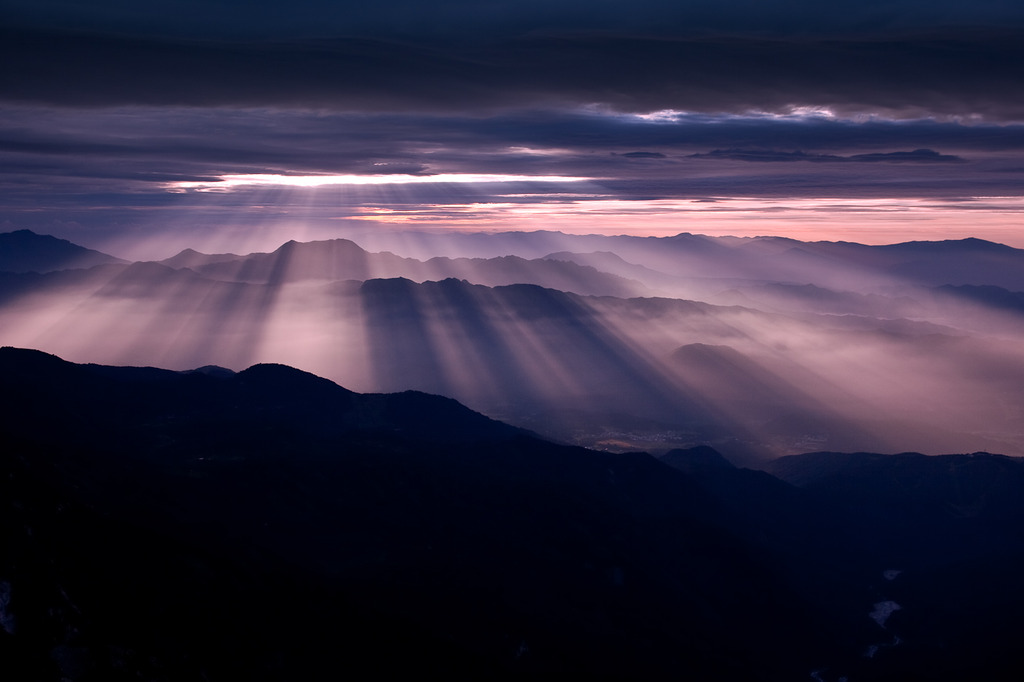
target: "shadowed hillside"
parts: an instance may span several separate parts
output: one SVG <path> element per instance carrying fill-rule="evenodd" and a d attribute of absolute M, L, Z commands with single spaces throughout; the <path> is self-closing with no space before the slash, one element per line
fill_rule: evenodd
<path fill-rule="evenodd" d="M 22 680 L 283 680 L 316 675 L 338 662 L 398 675 L 413 656 L 421 673 L 462 679 L 547 677 L 554 674 L 629 679 L 793 680 L 817 673 L 824 679 L 904 679 L 912 671 L 926 670 L 930 679 L 956 681 L 972 670 L 992 679 L 1017 679 L 1019 626 L 1012 616 L 1024 600 L 1015 572 L 1024 565 L 1020 460 L 985 454 L 949 456 L 812 454 L 781 459 L 771 467 L 796 486 L 762 472 L 738 469 L 709 447 L 669 452 L 660 462 L 645 454 L 610 454 L 556 445 L 479 415 L 448 399 L 417 393 L 362 395 L 282 365 L 258 365 L 237 373 L 216 366 L 187 371 L 72 364 L 36 351 L 2 348 L 0 354 L 0 387 L 11 399 L 0 416 L 0 596 L 0 647 L 7 671 Z"/>

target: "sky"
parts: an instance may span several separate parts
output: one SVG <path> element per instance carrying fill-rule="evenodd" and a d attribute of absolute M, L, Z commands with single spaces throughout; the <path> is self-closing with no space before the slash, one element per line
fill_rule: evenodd
<path fill-rule="evenodd" d="M 161 258 L 188 246 L 209 252 L 269 250 L 286 241 L 351 236 L 374 230 L 554 230 L 616 234 L 768 234 L 877 243 L 976 236 L 1024 248 L 1024 4 L 1015 0 L 701 1 L 655 0 L 382 1 L 362 8 L 325 0 L 279 2 L 94 0 L 90 2 L 1 0 L 0 16 L 0 232 L 26 228 L 130 258 Z"/>

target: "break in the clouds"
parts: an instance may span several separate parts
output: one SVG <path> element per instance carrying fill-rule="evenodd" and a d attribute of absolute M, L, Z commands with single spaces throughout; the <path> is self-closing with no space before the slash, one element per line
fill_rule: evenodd
<path fill-rule="evenodd" d="M 143 107 L 91 109 L 23 107 L 8 107 L 0 131 L 0 146 L 8 176 L 21 172 L 20 184 L 36 173 L 50 180 L 63 167 L 65 177 L 104 177 L 159 181 L 171 174 L 200 181 L 227 174 L 440 174 L 449 173 L 561 175 L 614 178 L 648 173 L 670 175 L 694 159 L 845 161 L 937 164 L 964 160 L 979 164 L 1017 158 L 1024 150 L 1024 126 L 927 120 L 897 121 L 878 119 L 862 122 L 817 116 L 717 116 L 676 113 L 659 117 L 646 117 L 591 110 L 519 110 L 486 117 L 412 113 L 372 114 L 299 110 Z M 958 170 L 969 183 L 973 167 Z"/>
<path fill-rule="evenodd" d="M 490 216 L 487 228 L 520 227 L 527 214 L 532 229 L 557 226 L 573 205 L 599 230 L 643 231 L 646 216 L 662 216 L 659 230 L 670 229 L 665 207 L 694 200 L 721 206 L 770 197 L 798 201 L 892 198 L 907 208 L 926 198 L 954 211 L 1020 195 L 1024 147 L 1024 8 L 1016 2 L 787 2 L 550 1 L 421 3 L 393 0 L 359 8 L 332 2 L 127 2 L 109 0 L 84 4 L 9 1 L 0 14 L 0 226 L 45 231 L 101 247 L 91 236 L 220 230 L 225 223 L 283 225 L 281 233 L 315 223 L 320 237 L 353 221 L 403 219 L 463 225 L 470 214 Z M 301 188 L 294 179 L 307 176 L 366 178 Z M 279 183 L 231 181 L 266 176 L 293 178 Z M 703 229 L 688 219 L 678 222 L 678 231 Z"/>
<path fill-rule="evenodd" d="M 1019 197 L 1024 148 L 1024 125 L 979 122 L 886 119 L 850 120 L 820 111 L 779 114 L 716 115 L 669 111 L 646 115 L 624 114 L 600 108 L 510 110 L 486 116 L 452 113 L 393 112 L 385 114 L 278 108 L 132 107 L 70 108 L 8 105 L 0 130 L 3 225 L 56 234 L 102 249 L 116 234 L 176 233 L 175 248 L 209 243 L 203 235 L 242 224 L 272 230 L 254 248 L 272 248 L 294 236 L 298 225 L 310 239 L 331 236 L 352 223 L 495 229 L 558 229 L 641 232 L 713 231 L 725 206 L 740 206 L 745 219 L 752 216 L 748 197 L 801 199 L 817 216 L 824 200 L 899 198 L 898 206 L 913 207 L 924 197 L 951 215 L 978 208 L 978 197 Z M 1016 204 L 998 213 L 998 202 L 984 201 L 1006 222 L 1019 213 Z M 921 215 L 935 225 L 935 212 Z M 876 206 L 861 215 L 879 216 Z M 809 163 L 755 163 L 751 160 Z"/>

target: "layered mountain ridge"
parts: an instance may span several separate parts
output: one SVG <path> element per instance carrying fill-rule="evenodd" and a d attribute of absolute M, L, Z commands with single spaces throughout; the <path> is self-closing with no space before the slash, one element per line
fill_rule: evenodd
<path fill-rule="evenodd" d="M 484 413 L 567 442 L 602 448 L 655 450 L 710 444 L 744 464 L 815 449 L 931 452 L 985 450 L 1024 454 L 1019 410 L 1024 408 L 1024 357 L 1014 340 L 1024 328 L 1017 293 L 994 285 L 926 284 L 915 274 L 895 276 L 892 269 L 938 257 L 930 277 L 944 272 L 943 258 L 956 258 L 972 281 L 1004 281 L 1017 276 L 1018 250 L 975 240 L 876 247 L 839 243 L 802 243 L 787 239 L 576 237 L 554 233 L 489 236 L 506 248 L 582 244 L 615 245 L 622 253 L 543 252 L 548 258 L 433 256 L 423 259 L 365 250 L 349 240 L 286 244 L 274 252 L 247 255 L 182 253 L 161 263 L 108 264 L 40 273 L 0 272 L 0 342 L 54 352 L 81 362 L 169 366 L 178 369 L 207 365 L 237 368 L 275 361 L 301 367 L 364 392 L 422 391 L 450 396 Z M 453 235 L 450 254 L 472 237 Z M 422 248 L 410 237 L 405 248 Z"/>
<path fill-rule="evenodd" d="M 580 675 L 642 680 L 673 676 L 755 680 L 820 679 L 961 679 L 970 673 L 1007 681 L 1019 675 L 1017 611 L 1024 603 L 1017 573 L 1024 565 L 1022 460 L 983 453 L 942 456 L 815 453 L 776 460 L 769 473 L 736 468 L 707 446 L 654 457 L 640 453 L 613 454 L 557 445 L 472 412 L 449 399 L 417 393 L 362 395 L 288 366 L 264 364 L 235 373 L 218 367 L 186 371 L 73 364 L 37 351 L 1 348 L 0 376 L 8 408 L 1 412 L 0 595 L 0 646 L 8 673 L 29 680 L 287 679 L 318 673 L 344 658 L 346 665 L 395 672 L 413 655 L 422 673 L 465 679 Z"/>

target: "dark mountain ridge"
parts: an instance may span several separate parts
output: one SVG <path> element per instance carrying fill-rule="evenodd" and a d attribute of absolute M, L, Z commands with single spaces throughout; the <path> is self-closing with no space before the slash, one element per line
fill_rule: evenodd
<path fill-rule="evenodd" d="M 1024 633 L 1017 618 L 1024 605 L 1024 591 L 1017 585 L 1024 566 L 1024 505 L 1019 492 L 1024 488 L 1024 459 L 984 453 L 927 456 L 916 453 L 897 454 L 819 452 L 776 459 L 764 468 L 799 487 L 817 501 L 815 506 L 843 532 L 847 542 L 861 547 L 861 556 L 892 568 L 879 583 L 879 597 L 899 603 L 901 611 L 892 615 L 893 628 L 905 644 L 887 653 L 892 666 L 884 676 L 869 679 L 967 679 L 975 675 L 980 664 L 1002 679 L 1012 679 L 1014 667 L 1011 653 Z"/>
<path fill-rule="evenodd" d="M 644 454 L 611 454 L 555 445 L 470 411 L 453 401 L 424 394 L 362 395 L 291 367 L 264 363 L 236 373 L 72 364 L 38 351 L 1 348 L 0 388 L 8 399 L 0 416 L 0 547 L 0 652 L 15 678 L 47 680 L 280 680 L 311 676 L 338 663 L 398 674 L 412 655 L 421 672 L 462 679 L 544 677 L 552 674 L 627 679 L 793 680 L 817 671 L 827 679 L 905 679 L 909 670 L 928 670 L 930 679 L 956 680 L 971 669 L 1007 681 L 1021 672 L 1014 643 L 1022 629 L 1007 618 L 1024 596 L 1010 569 L 1024 565 L 1024 544 L 1020 537 L 1019 460 L 988 455 L 943 457 L 819 454 L 782 459 L 783 470 L 819 472 L 794 486 L 763 472 L 737 469 L 708 447 L 671 453 L 660 462 Z M 888 632 L 867 616 L 884 596 L 903 604 Z M 869 660 L 862 653 L 894 632 L 906 642 Z M 862 472 L 839 489 L 814 486 L 853 467 Z M 1000 501 L 979 514 L 948 513 L 980 499 Z M 906 571 L 891 586 L 881 575 L 885 569 Z M 986 593 L 972 587 L 987 566 Z M 992 556 L 1008 569 L 991 572 Z"/>
<path fill-rule="evenodd" d="M 58 270 L 77 268 L 88 268 L 95 265 L 113 263 L 125 263 L 126 261 L 104 253 L 79 246 L 69 241 L 46 235 L 39 235 L 26 229 L 0 234 L 0 271 L 20 273 L 33 272 L 43 273 Z"/>
<path fill-rule="evenodd" d="M 111 413 L 120 414 L 130 423 L 152 424 L 183 419 L 198 419 L 212 423 L 236 419 L 269 419 L 327 435 L 340 435 L 353 431 L 376 431 L 419 438 L 439 438 L 453 442 L 484 438 L 506 438 L 527 433 L 470 411 L 452 399 L 410 391 L 392 394 L 358 395 L 326 379 L 282 365 L 258 364 L 236 374 L 219 368 L 181 372 L 151 368 L 74 365 L 42 352 L 4 347 L 0 350 L 5 386 L 21 397 L 7 409 L 4 420 L 33 422 L 45 419 L 45 410 L 64 411 L 84 429 L 94 429 L 108 421 Z"/>
<path fill-rule="evenodd" d="M 0 557 L 0 581 L 11 596 L 2 608 L 10 628 L 0 634 L 8 670 L 37 679 L 295 679 L 338 659 L 387 671 L 396 652 L 416 657 L 422 670 L 469 678 L 573 672 L 647 678 L 671 671 L 732 670 L 749 679 L 772 679 L 795 665 L 763 643 L 757 631 L 779 618 L 812 639 L 799 598 L 775 575 L 769 560 L 716 525 L 714 501 L 646 455 L 610 455 L 552 445 L 470 411 L 451 400 L 420 394 L 360 395 L 286 366 L 258 365 L 236 374 L 75 365 L 35 351 L 2 348 L 0 358 L 3 394 L 15 398 L 0 415 L 4 500 L 0 521 L 6 553 Z"/>

